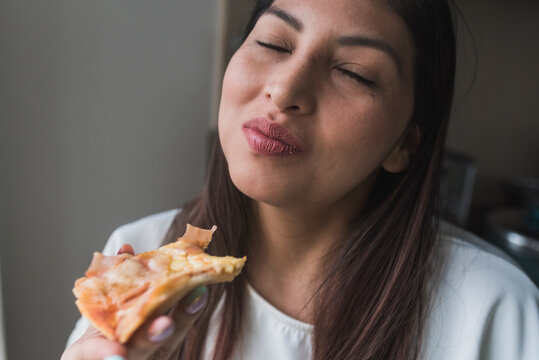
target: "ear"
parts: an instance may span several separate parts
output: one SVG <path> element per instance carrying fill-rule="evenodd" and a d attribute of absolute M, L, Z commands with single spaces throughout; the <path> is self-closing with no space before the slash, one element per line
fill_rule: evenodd
<path fill-rule="evenodd" d="M 415 122 L 411 122 L 401 139 L 389 155 L 382 164 L 382 168 L 388 172 L 393 173 L 398 173 L 407 169 L 410 165 L 411 159 L 417 150 L 421 142 L 422 135 L 421 130 Z"/>

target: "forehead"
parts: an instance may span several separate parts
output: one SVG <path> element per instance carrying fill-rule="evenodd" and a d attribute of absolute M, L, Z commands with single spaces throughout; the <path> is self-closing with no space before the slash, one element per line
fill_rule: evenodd
<path fill-rule="evenodd" d="M 380 40 L 389 44 L 405 61 L 407 57 L 410 63 L 414 50 L 413 41 L 404 20 L 395 12 L 389 6 L 385 1 L 379 0 L 275 0 L 272 6 L 292 16 L 300 24 L 302 33 L 312 34 L 320 38 L 334 39 L 347 36 L 364 36 Z M 274 14 L 266 13 L 264 17 L 274 16 Z"/>
<path fill-rule="evenodd" d="M 388 22 L 399 22 L 399 16 L 382 0 L 275 0 L 272 4 L 272 6 L 293 11 L 295 15 L 305 17 L 307 21 L 312 20 L 324 26 L 331 26 L 335 28 L 364 27 L 375 25 L 379 21 Z"/>

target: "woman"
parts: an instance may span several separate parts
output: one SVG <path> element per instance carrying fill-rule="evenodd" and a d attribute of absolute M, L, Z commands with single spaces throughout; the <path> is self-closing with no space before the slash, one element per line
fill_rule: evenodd
<path fill-rule="evenodd" d="M 450 8 L 445 0 L 400 1 L 352 0 L 258 1 L 241 47 L 233 57 L 225 73 L 219 116 L 219 141 L 215 146 L 203 194 L 180 210 L 159 214 L 118 229 L 109 240 L 106 251 L 132 251 L 125 243 L 134 243 L 143 251 L 181 236 L 187 223 L 208 228 L 215 223 L 219 228 L 209 250 L 213 254 L 249 257 L 242 275 L 230 284 L 199 289 L 177 306 L 171 316 L 161 316 L 142 327 L 128 349 L 107 340 L 91 329 L 64 352 L 64 359 L 100 359 L 113 354 L 138 358 L 378 359 L 534 359 L 539 357 L 536 337 L 539 333 L 537 289 L 520 271 L 466 233 L 445 224 L 440 231 L 438 207 L 439 164 L 452 100 L 455 63 L 455 43 Z"/>

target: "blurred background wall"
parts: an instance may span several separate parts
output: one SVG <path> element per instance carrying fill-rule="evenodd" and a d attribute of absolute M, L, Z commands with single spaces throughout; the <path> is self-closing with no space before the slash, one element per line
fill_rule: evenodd
<path fill-rule="evenodd" d="M 2 0 L 0 5 L 0 71 L 1 241 L 0 245 L 7 344 L 9 359 L 58 359 L 77 315 L 71 290 L 75 279 L 81 276 L 88 265 L 93 251 L 101 250 L 110 233 L 118 226 L 149 214 L 173 208 L 197 193 L 203 179 L 207 130 L 210 119 L 211 87 L 214 70 L 216 3 L 210 0 L 190 1 L 95 0 L 91 1 L 56 0 Z"/>
<path fill-rule="evenodd" d="M 477 178 L 474 188 L 473 205 L 477 212 L 505 202 L 500 189 L 500 181 L 516 176 L 539 177 L 539 2 L 532 0 L 455 0 L 462 12 L 472 34 L 475 45 L 475 56 L 471 38 L 463 22 L 459 21 L 458 32 L 459 38 L 457 79 L 454 105 L 447 144 L 449 148 L 473 157 L 477 164 Z"/>
<path fill-rule="evenodd" d="M 146 215 L 175 207 L 198 192 L 203 180 L 207 129 L 215 117 L 218 94 L 216 88 L 229 51 L 237 45 L 237 35 L 247 12 L 238 0 L 160 1 L 2 0 L 0 8 L 0 252 L 5 326 L 9 359 L 58 359 L 77 315 L 71 290 L 75 278 L 81 276 L 88 265 L 93 251 L 101 249 L 110 233 L 118 226 Z M 467 32 L 459 31 L 460 56 L 455 107 L 447 146 L 476 160 L 478 172 L 471 205 L 480 210 L 502 202 L 498 184 L 501 178 L 514 175 L 539 176 L 539 72 L 538 67 L 539 3 L 534 0 L 458 0 L 472 30 L 477 50 L 476 59 Z M 475 82 L 471 84 L 476 60 L 478 65 Z"/>

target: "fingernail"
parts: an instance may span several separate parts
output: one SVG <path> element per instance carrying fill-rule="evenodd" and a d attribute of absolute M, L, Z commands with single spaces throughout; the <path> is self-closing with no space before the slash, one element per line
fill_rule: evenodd
<path fill-rule="evenodd" d="M 117 255 L 123 254 L 125 253 L 133 255 L 134 253 L 134 251 L 131 245 L 127 244 L 125 244 L 121 246 L 117 253 Z"/>
<path fill-rule="evenodd" d="M 186 306 L 185 312 L 192 315 L 198 312 L 203 308 L 207 301 L 208 295 L 208 288 L 205 286 L 199 286 L 186 296 L 185 300 Z"/>
<path fill-rule="evenodd" d="M 165 316 L 160 316 L 162 317 L 157 318 L 151 326 L 148 332 L 150 336 L 149 337 L 150 342 L 161 342 L 168 338 L 174 331 L 175 326 L 173 322 L 169 318 Z"/>
<path fill-rule="evenodd" d="M 108 356 L 103 359 L 104 360 L 127 360 L 123 357 L 118 355 L 110 355 L 112 356 Z"/>

